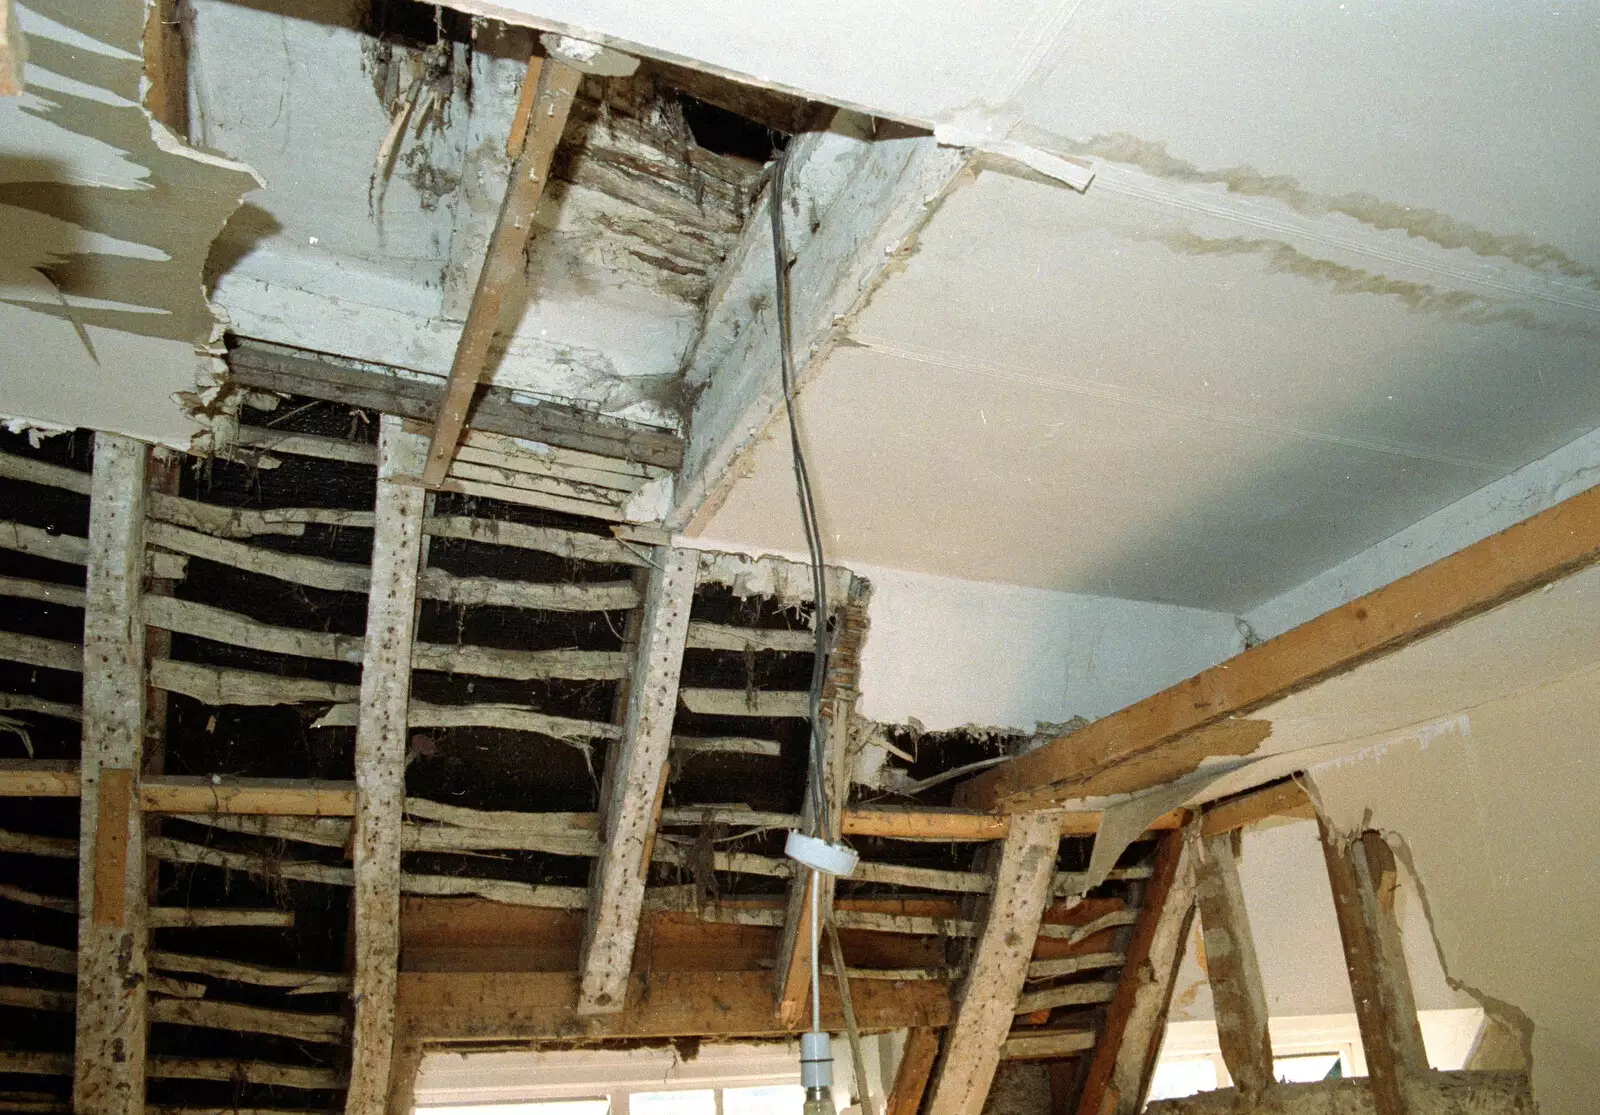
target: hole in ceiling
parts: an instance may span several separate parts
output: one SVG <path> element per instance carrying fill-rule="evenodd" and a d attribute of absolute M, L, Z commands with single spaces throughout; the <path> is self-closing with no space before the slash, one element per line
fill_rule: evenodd
<path fill-rule="evenodd" d="M 743 158 L 763 164 L 784 148 L 790 136 L 745 116 L 680 92 L 678 97 L 685 121 L 696 143 L 701 147 L 720 155 Z"/>
<path fill-rule="evenodd" d="M 370 0 L 359 25 L 364 32 L 383 42 L 422 49 L 443 40 L 466 43 L 471 41 L 471 18 L 464 13 L 415 0 Z"/>

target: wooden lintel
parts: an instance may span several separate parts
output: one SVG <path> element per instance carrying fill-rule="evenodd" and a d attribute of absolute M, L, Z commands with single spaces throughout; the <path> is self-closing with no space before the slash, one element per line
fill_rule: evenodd
<path fill-rule="evenodd" d="M 1214 1004 L 1220 1047 L 1235 1086 L 1251 1106 L 1274 1085 L 1274 1073 L 1266 1000 L 1255 946 L 1236 863 L 1232 835 L 1225 832 L 1200 841 L 1196 857 L 1196 895 L 1207 960 L 1207 974 Z"/>
<path fill-rule="evenodd" d="M 960 996 L 960 1006 L 945 1045 L 928 1104 L 929 1115 L 977 1115 L 982 1110 L 1012 1024 L 1052 886 L 1061 837 L 1058 821 L 1049 814 L 1018 814 L 1000 848 L 993 893 L 987 901 L 982 930 Z"/>
<path fill-rule="evenodd" d="M 83 1115 L 143 1115 L 147 1013 L 147 904 L 143 818 L 137 803 L 138 774 L 142 767 L 146 693 L 144 667 L 145 638 L 141 608 L 145 568 L 144 531 L 148 446 L 113 434 L 96 433 L 86 568 L 80 807 L 76 1038 L 72 1108 Z"/>
<path fill-rule="evenodd" d="M 349 361 L 332 356 L 246 341 L 228 355 L 231 379 L 245 386 L 340 402 L 425 423 L 437 421 L 441 393 L 434 382 L 402 374 L 400 370 Z M 526 403 L 516 401 L 508 390 L 491 386 L 480 390 L 467 422 L 472 429 L 538 442 L 546 445 L 675 470 L 682 461 L 683 440 L 668 431 L 628 424 L 575 407 L 552 402 Z"/>
<path fill-rule="evenodd" d="M 623 1010 L 604 1014 L 577 1014 L 578 975 L 567 972 L 407 972 L 400 973 L 397 1013 L 404 1031 L 424 1042 L 581 1041 L 605 1038 L 713 1037 L 761 1037 L 793 1034 L 804 1028 L 782 1026 L 771 1009 L 771 974 L 761 971 L 663 972 L 629 977 Z M 936 981 L 896 984 L 884 981 L 856 981 L 851 988 L 858 1026 L 865 1031 L 946 1026 L 951 1012 L 949 984 Z M 835 1033 L 845 1028 L 836 990 L 825 980 L 823 992 L 823 1025 Z"/>
<path fill-rule="evenodd" d="M 699 559 L 693 551 L 660 547 L 649 576 L 621 738 L 607 758 L 604 843 L 591 875 L 590 912 L 585 929 L 578 1010 L 583 1014 L 622 1011 L 644 901 L 650 854 L 660 806 Z"/>
<path fill-rule="evenodd" d="M 1134 1115 L 1142 1109 L 1161 1044 L 1175 979 L 1195 912 L 1193 851 L 1186 833 L 1179 831 L 1166 834 L 1158 844 L 1154 874 L 1147 886 L 1144 903 L 1129 946 L 1121 980 L 1108 1008 L 1079 1099 L 1077 1115 Z"/>
<path fill-rule="evenodd" d="M 1600 489 L 1595 487 L 1147 698 L 974 778 L 959 789 L 958 804 L 978 808 L 1033 809 L 1055 802 L 1119 790 L 1132 791 L 1169 782 L 1193 771 L 1207 757 L 1249 753 L 1261 740 L 1242 726 L 1261 723 L 1243 719 L 1271 702 L 1363 664 L 1584 568 L 1600 557 Z"/>
<path fill-rule="evenodd" d="M 409 738 L 407 719 L 425 493 L 421 488 L 392 479 L 417 473 L 423 448 L 421 439 L 403 432 L 398 418 L 385 416 L 379 430 L 379 466 L 365 644 L 355 748 L 356 802 L 353 837 L 354 950 L 352 1055 L 346 1109 L 349 1115 L 376 1115 L 386 1104 L 395 1019 L 395 983 L 398 966 L 405 758 Z"/>
<path fill-rule="evenodd" d="M 524 251 L 581 75 L 573 68 L 554 58 L 532 60 L 526 80 L 538 82 L 525 142 L 512 165 L 509 184 L 486 253 L 440 406 L 423 476 L 425 484 L 436 487 L 445 479 L 483 374 L 507 294 L 519 289 L 524 265 Z"/>

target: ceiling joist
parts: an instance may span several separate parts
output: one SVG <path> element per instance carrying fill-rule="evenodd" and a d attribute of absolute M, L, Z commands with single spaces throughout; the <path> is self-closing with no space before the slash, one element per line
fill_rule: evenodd
<path fill-rule="evenodd" d="M 521 289 L 525 247 L 549 176 L 550 166 L 581 78 L 577 70 L 554 58 L 532 59 L 526 81 L 537 84 L 524 142 L 512 166 L 510 182 L 490 241 L 457 348 L 429 448 L 423 479 L 428 486 L 439 486 L 449 469 L 485 368 L 508 294 Z"/>

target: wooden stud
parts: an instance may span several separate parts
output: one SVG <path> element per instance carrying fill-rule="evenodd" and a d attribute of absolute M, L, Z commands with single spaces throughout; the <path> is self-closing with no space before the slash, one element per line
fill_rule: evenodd
<path fill-rule="evenodd" d="M 1320 816 L 1319 826 L 1356 1013 L 1378 1115 L 1406 1115 L 1410 1110 L 1406 1089 L 1429 1069 L 1407 971 L 1392 913 L 1383 909 L 1375 874 L 1393 863 L 1381 838 L 1373 832 L 1350 840 Z"/>
<path fill-rule="evenodd" d="M 1196 857 L 1196 893 L 1221 1050 L 1234 1084 L 1247 1104 L 1253 1105 L 1275 1084 L 1266 1000 L 1257 956 L 1237 868 L 1231 833 L 1202 839 Z"/>
<path fill-rule="evenodd" d="M 976 1115 L 981 1111 L 1012 1024 L 1052 884 L 1061 836 L 1058 819 L 1045 813 L 1014 816 L 1011 829 L 1001 847 L 994 890 L 983 920 L 983 928 L 960 997 L 960 1006 L 946 1044 L 929 1103 L 929 1115 Z"/>
<path fill-rule="evenodd" d="M 1155 870 L 1147 887 L 1144 904 L 1127 951 L 1128 960 L 1116 993 L 1107 1010 L 1079 1099 L 1078 1115 L 1133 1115 L 1142 1109 L 1162 1040 L 1176 975 L 1194 914 L 1194 864 L 1190 842 L 1183 831 L 1163 835 L 1157 847 Z"/>
<path fill-rule="evenodd" d="M 1255 749 L 1271 725 L 1242 719 L 1271 702 L 1363 664 L 1584 568 L 1600 557 L 1600 490 L 1597 486 L 1139 702 L 976 777 L 959 789 L 958 803 L 970 807 L 1033 808 L 1074 797 L 1137 790 L 1169 782 L 1193 771 L 1206 757 L 1246 754 Z"/>
<path fill-rule="evenodd" d="M 613 1012 L 623 1010 L 645 891 L 648 863 L 643 857 L 652 842 L 677 701 L 678 687 L 699 560 L 694 551 L 663 548 L 656 550 L 657 565 L 650 573 L 621 739 L 608 755 L 603 825 L 605 846 L 591 874 L 591 898 L 580 968 L 581 986 L 578 1008 L 582 1014 Z"/>
<path fill-rule="evenodd" d="M 73 1106 L 82 1115 L 143 1115 L 145 1083 L 147 908 L 142 814 L 137 805 L 138 773 L 142 767 L 145 711 L 144 636 L 140 605 L 145 569 L 143 532 L 148 446 L 123 436 L 96 434 L 86 560 L 79 851 L 78 978 Z"/>
<path fill-rule="evenodd" d="M 380 462 L 366 638 L 355 751 L 356 799 L 353 850 L 354 900 L 354 1018 L 350 1080 L 346 1109 L 349 1115 L 379 1115 L 387 1101 L 399 948 L 399 915 L 407 717 L 425 491 L 396 477 L 414 474 L 420 463 L 421 440 L 402 432 L 398 418 L 384 416 L 379 437 Z"/>
<path fill-rule="evenodd" d="M 919 1115 L 922 1101 L 938 1055 L 941 1032 L 930 1028 L 915 1028 L 908 1032 L 906 1041 L 888 1098 L 886 1115 Z"/>
<path fill-rule="evenodd" d="M 582 75 L 557 59 L 546 58 L 536 70 L 530 65 L 529 80 L 537 73 L 537 88 L 525 143 L 512 164 L 510 181 L 475 289 L 440 407 L 423 474 L 424 483 L 434 488 L 443 482 L 454 456 L 488 358 L 507 294 L 519 286 L 524 264 L 524 251 L 548 177 L 550 166 Z"/>

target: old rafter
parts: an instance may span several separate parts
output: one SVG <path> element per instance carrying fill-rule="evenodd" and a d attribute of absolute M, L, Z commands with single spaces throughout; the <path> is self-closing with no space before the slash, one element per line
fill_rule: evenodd
<path fill-rule="evenodd" d="M 1139 702 L 973 779 L 960 789 L 957 802 L 971 808 L 1032 809 L 1070 798 L 1139 790 L 1190 774 L 1207 757 L 1250 753 L 1271 726 L 1245 717 L 1275 700 L 1342 673 L 1577 571 L 1600 558 L 1600 488 L 1589 490 Z"/>
<path fill-rule="evenodd" d="M 485 368 L 507 294 L 518 288 L 524 264 L 524 251 L 549 174 L 550 166 L 581 77 L 576 70 L 553 58 L 531 60 L 526 81 L 538 82 L 525 144 L 512 165 L 510 181 L 470 305 L 430 443 L 423 478 L 428 486 L 438 486 L 444 479 L 454 455 Z"/>
<path fill-rule="evenodd" d="M 653 841 L 677 701 L 679 680 L 699 562 L 697 552 L 659 547 L 649 579 L 621 739 L 608 758 L 606 781 L 610 796 L 603 806 L 603 847 L 591 877 L 590 914 L 585 929 L 578 1008 L 582 1014 L 618 1012 L 624 1009 Z"/>
<path fill-rule="evenodd" d="M 356 793 L 353 841 L 355 1004 L 350 1081 L 346 1109 L 349 1115 L 377 1115 L 387 1102 L 399 949 L 399 919 L 405 759 L 414 621 L 417 597 L 425 492 L 413 484 L 396 481 L 397 476 L 415 476 L 423 448 L 420 439 L 402 432 L 399 419 L 386 415 L 380 428 L 379 471 L 364 659 L 355 750 Z"/>
<path fill-rule="evenodd" d="M 144 575 L 144 524 L 148 446 L 131 439 L 99 432 L 95 439 L 85 591 L 83 711 L 79 855 L 77 1036 L 73 1070 L 73 1109 L 86 1115 L 141 1115 L 144 1107 L 148 937 L 143 818 L 137 799 L 145 723 L 144 629 L 140 614 Z"/>
<path fill-rule="evenodd" d="M 1252 1107 L 1273 1085 L 1274 1079 L 1266 1000 L 1256 951 L 1237 868 L 1232 834 L 1222 834 L 1199 840 L 1196 861 L 1196 898 L 1201 920 L 1209 982 L 1212 992 L 1221 1051 L 1236 1088 Z"/>
<path fill-rule="evenodd" d="M 1127 952 L 1127 960 L 1116 992 L 1109 1005 L 1078 1102 L 1077 1115 L 1134 1115 L 1142 1109 L 1161 1044 L 1177 970 L 1188 937 L 1195 907 L 1195 871 L 1191 842 L 1182 830 L 1163 835 L 1157 847 L 1155 871 L 1148 885 L 1142 911 Z"/>
<path fill-rule="evenodd" d="M 948 1037 L 928 1105 L 929 1115 L 977 1115 L 982 1110 L 1014 1018 L 1054 878 L 1060 834 L 1058 821 L 1047 813 L 1016 815 L 1010 831 L 1000 846 L 993 893 L 987 903 L 982 929 L 960 997 L 960 1006 Z"/>

